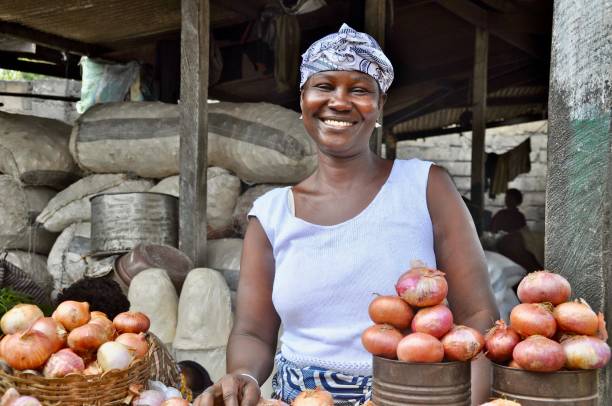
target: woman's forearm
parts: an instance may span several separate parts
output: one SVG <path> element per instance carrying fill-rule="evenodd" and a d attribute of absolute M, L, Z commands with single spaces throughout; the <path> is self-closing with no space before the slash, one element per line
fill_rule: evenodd
<path fill-rule="evenodd" d="M 256 378 L 260 386 L 268 379 L 273 368 L 275 352 L 275 344 L 268 343 L 254 335 L 242 333 L 236 333 L 232 332 L 228 341 L 226 366 L 228 373 L 246 373 Z"/>

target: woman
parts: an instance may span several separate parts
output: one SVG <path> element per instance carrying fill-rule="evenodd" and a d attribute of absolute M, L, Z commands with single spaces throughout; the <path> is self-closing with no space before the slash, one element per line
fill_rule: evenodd
<path fill-rule="evenodd" d="M 276 397 L 289 403 L 302 389 L 320 386 L 333 393 L 337 405 L 364 404 L 371 394 L 371 356 L 361 346 L 360 335 L 371 323 L 367 310 L 373 293 L 394 294 L 394 284 L 415 258 L 445 271 L 449 282 L 449 300 L 457 322 L 484 331 L 497 316 L 483 253 L 467 209 L 446 172 L 426 161 L 385 161 L 370 151 L 369 140 L 386 98 L 386 93 L 393 79 L 393 68 L 373 38 L 343 25 L 339 32 L 315 42 L 303 56 L 301 68 L 301 107 L 305 129 L 318 146 L 318 169 L 307 179 L 295 186 L 272 190 L 254 203 L 244 241 L 235 324 L 228 343 L 227 364 L 229 373 L 199 397 L 195 405 L 251 406 L 256 404 L 260 396 L 259 384 L 267 379 L 273 368 L 279 325 L 283 324 L 282 346 L 276 360 L 279 371 L 273 382 Z M 480 402 L 488 397 L 488 372 L 485 359 L 474 370 L 474 400 Z"/>

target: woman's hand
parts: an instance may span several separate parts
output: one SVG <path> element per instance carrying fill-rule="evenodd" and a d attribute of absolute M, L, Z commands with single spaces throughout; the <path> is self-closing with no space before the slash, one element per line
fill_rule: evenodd
<path fill-rule="evenodd" d="M 259 386 L 255 380 L 249 376 L 236 373 L 231 374 L 227 374 L 212 386 L 208 388 L 198 397 L 193 401 L 193 406 L 256 406 L 260 400 L 261 394 Z"/>

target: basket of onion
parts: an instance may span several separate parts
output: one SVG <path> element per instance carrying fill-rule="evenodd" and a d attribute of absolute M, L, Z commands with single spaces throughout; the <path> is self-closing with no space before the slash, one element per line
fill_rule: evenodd
<path fill-rule="evenodd" d="M 373 401 L 380 406 L 395 404 L 437 404 L 470 405 L 470 361 L 480 353 L 484 345 L 484 337 L 476 330 L 464 325 L 455 325 L 452 312 L 446 304 L 448 285 L 443 272 L 418 265 L 409 270 L 400 277 L 395 286 L 397 295 L 377 296 L 369 306 L 369 316 L 375 324 L 366 329 L 362 335 L 362 344 L 367 351 L 373 354 Z"/>
<path fill-rule="evenodd" d="M 581 399 L 581 405 L 597 405 L 597 369 L 607 366 L 611 355 L 604 319 L 602 313 L 596 314 L 583 299 L 571 300 L 571 287 L 568 281 L 560 275 L 545 270 L 528 274 L 519 284 L 517 292 L 521 304 L 514 307 L 510 314 L 510 326 L 500 319 L 485 337 L 485 355 L 494 362 L 493 395 L 505 395 L 511 399 L 520 401 L 523 406 L 539 405 L 554 401 L 556 405 L 575 404 L 576 399 Z"/>
<path fill-rule="evenodd" d="M 45 317 L 37 306 L 28 304 L 15 305 L 0 320 L 0 327 L 5 335 L 0 342 L 0 394 L 11 388 L 17 389 L 22 395 L 36 397 L 43 405 L 122 404 L 129 392 L 129 386 L 133 384 L 147 385 L 150 367 L 150 355 L 154 350 L 154 342 L 146 336 L 150 321 L 146 315 L 136 312 L 127 312 L 117 315 L 112 321 L 103 313 L 90 310 L 87 302 L 66 301 L 59 304 L 51 317 Z"/>

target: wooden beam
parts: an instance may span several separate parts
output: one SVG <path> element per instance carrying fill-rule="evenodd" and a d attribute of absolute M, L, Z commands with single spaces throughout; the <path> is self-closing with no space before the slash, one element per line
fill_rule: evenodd
<path fill-rule="evenodd" d="M 259 11 L 252 3 L 252 2 L 240 0 L 211 0 L 211 2 L 218 6 L 235 12 L 243 15 L 249 19 L 254 20 L 259 17 Z"/>
<path fill-rule="evenodd" d="M 206 266 L 207 223 L 206 216 L 207 184 L 206 180 L 207 158 L 208 109 L 207 104 L 208 91 L 210 10 L 209 0 L 182 0 L 181 5 L 182 22 L 181 41 L 181 72 L 180 105 L 181 109 L 180 142 L 180 194 L 179 209 L 180 213 L 179 228 L 179 246 L 192 260 L 196 267 Z"/>
<path fill-rule="evenodd" d="M 474 64 L 473 87 L 472 149 L 471 172 L 471 189 L 470 200 L 476 209 L 477 215 L 475 219 L 475 224 L 479 234 L 482 232 L 482 224 L 484 208 L 484 183 L 485 149 L 486 117 L 487 83 L 488 41 L 488 31 L 479 27 L 475 27 L 475 47 Z"/>
<path fill-rule="evenodd" d="M 80 55 L 98 55 L 109 50 L 102 47 L 73 40 L 63 37 L 33 29 L 16 23 L 0 21 L 0 33 L 14 37 L 30 41 L 47 47 Z"/>
<path fill-rule="evenodd" d="M 0 51 L 0 68 L 5 69 L 56 77 L 81 80 L 81 75 L 78 63 L 74 58 L 68 58 L 68 61 L 64 62 L 44 63 L 38 63 L 20 59 L 23 55 L 19 53 L 5 52 Z M 29 58 L 35 59 L 35 56 L 29 54 Z"/>
<path fill-rule="evenodd" d="M 365 5 L 365 31 L 377 40 L 383 50 L 385 46 L 386 20 L 386 0 L 366 0 Z M 383 129 L 382 124 L 383 119 L 382 114 L 379 120 L 380 127 L 375 129 L 370 144 L 373 151 L 380 156 L 382 152 Z"/>

